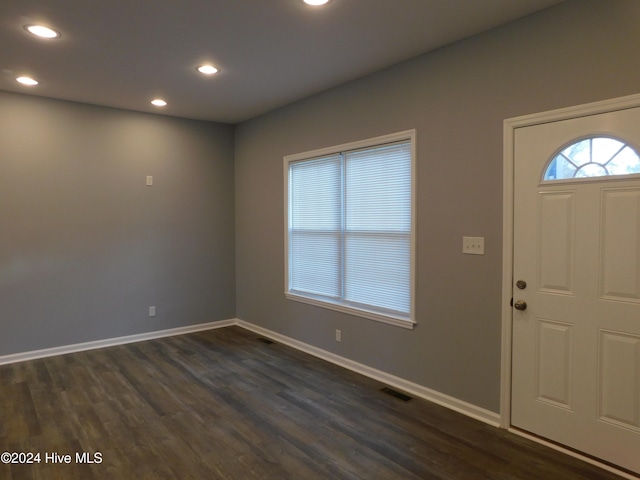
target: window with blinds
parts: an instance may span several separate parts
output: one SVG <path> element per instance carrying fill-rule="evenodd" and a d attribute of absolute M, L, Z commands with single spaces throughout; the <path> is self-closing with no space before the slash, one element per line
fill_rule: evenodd
<path fill-rule="evenodd" d="M 414 188 L 414 132 L 410 131 L 285 158 L 286 196 L 286 294 L 288 298 L 327 307 L 411 328 L 413 324 Z"/>

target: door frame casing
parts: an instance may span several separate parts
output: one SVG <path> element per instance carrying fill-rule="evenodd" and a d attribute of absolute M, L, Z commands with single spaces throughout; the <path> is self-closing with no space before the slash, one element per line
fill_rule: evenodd
<path fill-rule="evenodd" d="M 627 96 L 565 108 L 506 119 L 503 124 L 503 258 L 502 281 L 502 319 L 501 364 L 500 419 L 500 426 L 507 429 L 511 429 L 511 408 L 512 386 L 511 382 L 512 368 L 512 331 L 513 309 L 510 304 L 513 295 L 514 239 L 514 211 L 515 135 L 516 129 L 547 123 L 622 110 L 636 107 L 640 107 L 640 94 Z"/>

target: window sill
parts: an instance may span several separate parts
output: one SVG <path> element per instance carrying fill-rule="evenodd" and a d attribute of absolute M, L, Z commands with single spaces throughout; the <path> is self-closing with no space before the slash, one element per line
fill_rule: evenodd
<path fill-rule="evenodd" d="M 336 311 L 343 313 L 368 319 L 407 329 L 413 329 L 415 325 L 414 321 L 361 309 L 330 302 L 309 297 L 295 294 L 289 292 L 285 292 L 285 297 L 290 300 L 308 304 Z"/>

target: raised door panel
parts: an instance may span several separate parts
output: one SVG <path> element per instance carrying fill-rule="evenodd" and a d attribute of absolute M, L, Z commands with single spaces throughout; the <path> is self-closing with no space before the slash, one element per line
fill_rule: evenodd
<path fill-rule="evenodd" d="M 538 267 L 538 283 L 540 292 L 568 295 L 573 293 L 575 242 L 574 228 L 575 222 L 574 192 L 539 192 L 538 197 Z"/>
<path fill-rule="evenodd" d="M 572 382 L 573 375 L 572 370 L 572 348 L 573 344 L 572 333 L 572 325 L 543 319 L 538 319 L 537 335 L 536 344 L 537 369 L 536 373 L 537 381 L 537 400 L 571 410 Z"/>
<path fill-rule="evenodd" d="M 600 420 L 611 423 L 617 426 L 628 428 L 640 433 L 640 336 L 631 335 L 607 331 L 601 331 L 599 341 L 600 345 L 599 374 L 599 414 Z"/>
<path fill-rule="evenodd" d="M 608 300 L 640 303 L 640 188 L 638 189 L 608 189 L 603 191 L 602 197 L 601 236 L 602 234 L 600 275 L 601 297 Z"/>

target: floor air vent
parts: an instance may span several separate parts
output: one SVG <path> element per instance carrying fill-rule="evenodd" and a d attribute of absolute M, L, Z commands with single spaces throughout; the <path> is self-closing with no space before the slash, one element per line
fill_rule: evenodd
<path fill-rule="evenodd" d="M 413 397 L 407 395 L 391 388 L 387 387 L 381 389 L 381 391 L 385 393 L 395 397 L 401 400 L 406 402 L 411 401 Z"/>
<path fill-rule="evenodd" d="M 258 340 L 259 341 L 261 342 L 269 345 L 274 343 L 273 341 L 267 338 L 261 337 L 259 337 Z"/>

